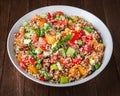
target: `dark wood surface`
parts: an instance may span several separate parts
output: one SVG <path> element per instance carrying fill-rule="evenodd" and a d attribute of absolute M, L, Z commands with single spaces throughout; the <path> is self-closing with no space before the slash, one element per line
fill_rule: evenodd
<path fill-rule="evenodd" d="M 0 96 L 120 96 L 120 39 L 120 11 L 120 0 L 0 0 Z M 6 46 L 7 37 L 11 28 L 16 21 L 25 14 L 37 8 L 44 7 L 42 6 L 47 6 L 49 5 L 69 5 L 81 8 L 86 10 L 92 13 L 97 16 L 106 24 L 110 31 L 113 38 L 114 48 L 113 54 L 111 59 L 108 65 L 102 73 L 100 74 L 95 78 L 83 84 L 71 87 L 61 88 L 50 87 L 38 84 L 28 79 L 19 73 L 12 64 L 8 56 Z"/>

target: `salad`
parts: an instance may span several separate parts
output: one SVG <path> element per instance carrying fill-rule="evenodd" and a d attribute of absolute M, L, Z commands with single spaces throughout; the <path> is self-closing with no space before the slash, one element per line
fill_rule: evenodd
<path fill-rule="evenodd" d="M 51 13 L 49 12 L 45 14 L 38 14 L 36 15 L 30 20 L 23 23 L 15 34 L 14 42 L 14 46 L 17 60 L 22 69 L 26 71 L 27 73 L 40 80 L 46 82 L 54 83 L 59 84 L 63 84 L 71 82 L 82 79 L 88 76 L 100 68 L 104 54 L 104 51 L 105 47 L 102 40 L 101 36 L 91 23 L 84 19 L 78 16 L 69 16 L 64 13 L 65 12 L 59 11 L 58 11 Z"/>

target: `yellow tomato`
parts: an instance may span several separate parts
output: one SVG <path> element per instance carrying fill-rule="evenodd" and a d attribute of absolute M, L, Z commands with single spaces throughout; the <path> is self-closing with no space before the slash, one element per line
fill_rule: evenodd
<path fill-rule="evenodd" d="M 37 74 L 37 70 L 35 66 L 30 65 L 29 67 L 28 65 L 28 71 L 34 74 Z"/>
<path fill-rule="evenodd" d="M 47 43 L 50 44 L 54 44 L 56 41 L 56 37 L 52 35 L 47 34 L 45 35 Z"/>

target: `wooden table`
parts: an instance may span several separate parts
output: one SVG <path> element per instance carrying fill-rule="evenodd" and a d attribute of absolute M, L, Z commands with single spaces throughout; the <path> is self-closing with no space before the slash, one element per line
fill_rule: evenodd
<path fill-rule="evenodd" d="M 0 0 L 0 34 L 1 32 L 0 39 L 0 46 L 1 44 L 0 51 L 0 96 L 120 96 L 120 39 L 120 10 L 120 0 Z M 44 7 L 42 6 L 47 6 L 50 5 L 69 5 L 81 8 L 91 12 L 92 13 L 100 18 L 108 27 L 111 32 L 113 39 L 114 45 L 114 49 L 112 57 L 108 65 L 102 73 L 100 74 L 95 78 L 86 83 L 72 87 L 62 88 L 58 88 L 50 87 L 38 84 L 28 79 L 19 73 L 12 64 L 9 58 L 7 53 L 6 46 L 7 37 L 11 28 L 16 21 L 22 16 L 27 13 L 37 8 Z"/>

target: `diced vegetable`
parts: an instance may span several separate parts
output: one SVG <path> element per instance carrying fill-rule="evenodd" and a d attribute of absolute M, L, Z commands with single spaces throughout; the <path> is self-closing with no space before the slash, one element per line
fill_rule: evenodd
<path fill-rule="evenodd" d="M 87 70 L 82 67 L 83 66 L 78 66 L 79 71 L 83 77 L 84 76 L 87 74 Z"/>
<path fill-rule="evenodd" d="M 42 49 L 39 47 L 38 46 L 35 50 L 35 53 L 39 54 L 42 53 Z"/>
<path fill-rule="evenodd" d="M 28 22 L 24 22 L 23 25 L 23 26 L 27 26 L 28 24 Z"/>
<path fill-rule="evenodd" d="M 25 39 L 30 39 L 31 35 L 30 37 L 31 34 L 29 33 L 25 33 L 24 36 Z"/>
<path fill-rule="evenodd" d="M 37 70 L 35 66 L 30 65 L 29 67 L 28 65 L 28 71 L 34 74 L 37 74 Z"/>
<path fill-rule="evenodd" d="M 62 70 L 62 67 L 60 63 L 58 61 L 56 64 L 59 70 Z"/>
<path fill-rule="evenodd" d="M 56 64 L 52 64 L 50 67 L 51 70 L 58 70 L 58 68 Z"/>
<path fill-rule="evenodd" d="M 59 51 L 60 54 L 65 57 L 66 53 L 65 55 L 65 52 L 64 48 L 60 48 Z"/>
<path fill-rule="evenodd" d="M 83 57 L 84 57 L 84 53 L 82 52 L 80 52 L 80 56 Z"/>
<path fill-rule="evenodd" d="M 70 47 L 69 47 L 66 53 L 68 55 L 72 57 L 74 55 L 75 51 L 75 49 L 74 49 Z"/>
<path fill-rule="evenodd" d="M 51 75 L 47 72 L 45 70 L 44 75 L 45 80 L 47 80 L 51 79 Z"/>
<path fill-rule="evenodd" d="M 91 59 L 90 57 L 89 62 L 91 65 L 95 65 L 95 61 L 92 57 Z"/>
<path fill-rule="evenodd" d="M 46 34 L 45 36 L 46 38 L 47 43 L 50 44 L 54 44 L 56 41 L 56 36 Z"/>
<path fill-rule="evenodd" d="M 51 51 L 47 51 L 45 52 L 44 50 L 43 54 L 45 57 L 48 56 L 50 56 L 52 52 Z"/>
<path fill-rule="evenodd" d="M 90 33 L 92 33 L 92 29 L 90 27 L 86 27 L 83 29 Z"/>
<path fill-rule="evenodd" d="M 67 76 L 61 76 L 60 79 L 60 83 L 63 84 L 68 83 L 68 79 Z"/>
<path fill-rule="evenodd" d="M 37 64 L 36 66 L 36 70 L 37 68 L 38 70 L 42 68 L 42 65 L 41 64 Z"/>
<path fill-rule="evenodd" d="M 78 40 L 77 42 L 80 46 L 81 45 L 83 44 L 82 40 Z"/>
<path fill-rule="evenodd" d="M 31 41 L 31 39 L 24 39 L 24 44 L 29 44 Z"/>
<path fill-rule="evenodd" d="M 95 69 L 98 70 L 100 66 L 100 64 L 95 64 Z"/>

